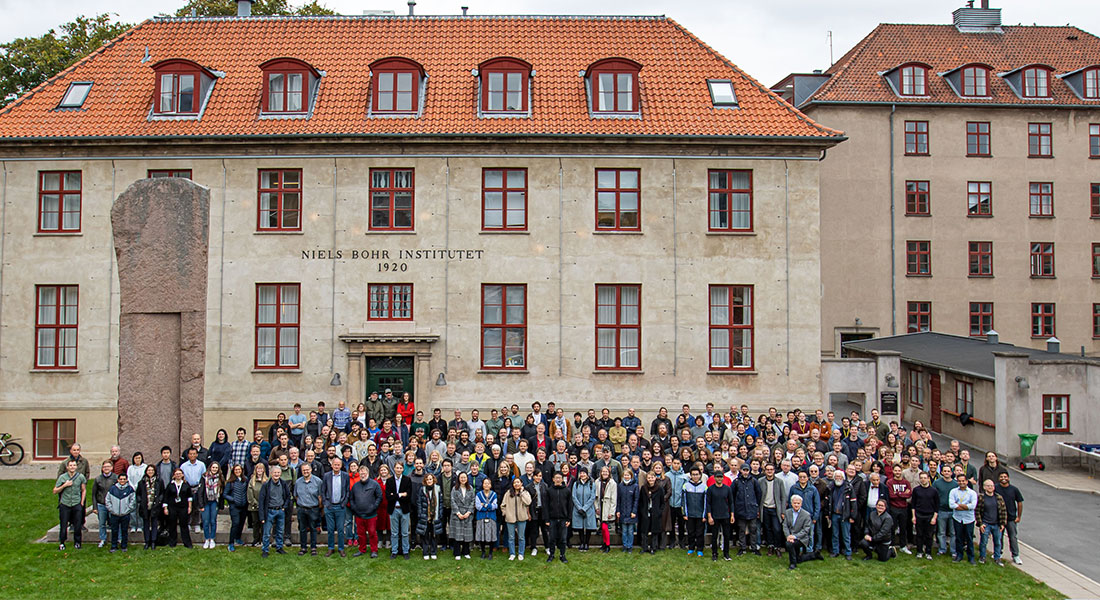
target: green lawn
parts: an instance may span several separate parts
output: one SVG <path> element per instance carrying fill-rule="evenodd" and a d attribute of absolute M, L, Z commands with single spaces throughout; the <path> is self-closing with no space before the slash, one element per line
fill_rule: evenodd
<path fill-rule="evenodd" d="M 946 598 L 988 599 L 1063 598 L 1060 594 L 1010 566 L 952 564 L 949 560 L 925 561 L 906 556 L 885 565 L 875 562 L 832 560 L 809 562 L 792 574 L 780 559 L 746 556 L 729 563 L 685 556 L 681 551 L 666 551 L 653 556 L 570 552 L 570 564 L 547 564 L 541 555 L 519 563 L 500 558 L 455 562 L 448 552 L 437 561 L 424 562 L 415 551 L 411 561 L 389 559 L 300 557 L 294 554 L 261 559 L 257 549 L 247 548 L 230 555 L 223 546 L 213 550 L 161 549 L 147 553 L 138 547 L 125 554 L 111 554 L 95 547 L 95 531 L 84 538 L 93 540 L 80 551 L 59 552 L 55 545 L 33 543 L 57 522 L 50 481 L 0 481 L 0 507 L 4 507 L 0 536 L 0 598 L 140 598 L 218 599 L 307 597 L 322 598 L 456 598 L 470 600 L 471 594 L 532 600 L 546 598 L 652 599 L 672 597 L 805 598 L 807 589 L 812 597 L 879 600 L 899 594 L 917 593 L 919 598 L 935 600 Z"/>

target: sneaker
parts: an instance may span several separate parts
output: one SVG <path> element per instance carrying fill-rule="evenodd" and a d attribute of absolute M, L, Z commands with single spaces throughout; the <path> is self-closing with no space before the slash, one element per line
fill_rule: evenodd
<path fill-rule="evenodd" d="M 538 552 L 537 548 L 533 548 L 531 554 L 532 556 L 536 556 Z"/>
<path fill-rule="evenodd" d="M 66 547 L 64 543 L 60 543 L 59 546 L 59 551 L 63 551 L 67 548 Z"/>
<path fill-rule="evenodd" d="M 560 562 L 564 563 L 568 563 L 568 559 L 564 556 L 561 556 L 560 561 Z"/>
<path fill-rule="evenodd" d="M 732 559 L 730 556 L 726 555 L 722 558 L 726 561 L 732 561 Z"/>
<path fill-rule="evenodd" d="M 470 554 L 466 554 L 462 557 L 468 560 L 471 559 L 471 555 Z"/>
<path fill-rule="evenodd" d="M 553 554 L 549 554 L 546 562 L 549 563 L 553 562 L 554 558 Z"/>
<path fill-rule="evenodd" d="M 196 533 L 201 533 L 201 528 L 198 526 L 194 526 L 193 528 L 193 532 Z"/>
<path fill-rule="evenodd" d="M 518 554 L 518 559 L 519 561 L 523 561 L 524 559 L 524 555 L 522 554 Z"/>
<path fill-rule="evenodd" d="M 284 555 L 287 554 L 286 550 L 282 548 L 277 548 L 276 551 L 276 553 Z"/>
<path fill-rule="evenodd" d="M 113 547 L 109 549 L 109 553 L 113 553 L 117 552 L 117 548 L 113 548 Z"/>
<path fill-rule="evenodd" d="M 985 558 L 980 558 L 978 562 L 980 563 L 978 564 L 985 564 L 986 562 Z"/>
<path fill-rule="evenodd" d="M 1012 561 L 1013 559 L 1014 564 L 1018 565 L 1022 565 L 1023 563 L 1019 556 L 1015 556 L 1017 557 L 1013 557 Z"/>
<path fill-rule="evenodd" d="M 698 557 L 703 557 L 704 555 L 705 554 L 701 551 L 697 552 L 697 554 Z"/>
<path fill-rule="evenodd" d="M 510 561 L 514 561 L 516 557 L 515 556 L 514 554 L 510 554 L 508 560 Z"/>
<path fill-rule="evenodd" d="M 901 552 L 911 555 L 913 554 L 911 550 L 906 546 L 902 546 L 901 548 Z"/>
<path fill-rule="evenodd" d="M 373 552 L 373 550 L 370 554 L 370 558 L 377 558 L 378 554 L 377 552 Z"/>
<path fill-rule="evenodd" d="M 924 557 L 923 553 L 917 552 L 919 553 L 916 553 L 915 557 L 919 559 Z"/>
<path fill-rule="evenodd" d="M 1004 561 L 1002 560 L 996 560 L 995 563 L 1000 567 L 1004 567 L 1005 565 Z"/>
<path fill-rule="evenodd" d="M 80 542 L 76 542 L 75 544 L 74 542 L 74 549 L 78 550 L 82 548 L 82 546 Z"/>
<path fill-rule="evenodd" d="M 437 560 L 438 558 L 438 556 L 434 554 L 432 554 L 431 557 L 432 560 Z"/>
<path fill-rule="evenodd" d="M 695 554 L 694 551 L 690 550 L 688 550 L 687 555 L 690 556 L 694 555 Z"/>
<path fill-rule="evenodd" d="M 933 558 L 934 557 L 930 554 L 926 554 L 925 557 L 928 560 L 932 560 Z"/>
<path fill-rule="evenodd" d="M 429 560 L 431 559 L 430 555 L 425 554 L 424 556 L 423 554 L 423 560 Z"/>
<path fill-rule="evenodd" d="M 455 560 L 461 560 L 462 558 L 462 556 L 458 555 L 459 556 L 455 556 Z"/>
<path fill-rule="evenodd" d="M 228 546 L 228 551 L 231 552 L 235 552 L 235 545 L 231 543 Z"/>
<path fill-rule="evenodd" d="M 100 540 L 98 546 L 99 548 L 103 548 L 105 546 L 106 542 L 104 540 Z"/>

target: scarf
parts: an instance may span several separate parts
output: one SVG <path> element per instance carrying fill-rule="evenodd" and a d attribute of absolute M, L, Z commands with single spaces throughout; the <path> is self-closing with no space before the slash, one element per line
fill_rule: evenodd
<path fill-rule="evenodd" d="M 208 472 L 205 478 L 205 488 L 207 501 L 212 502 L 217 501 L 219 495 L 218 492 L 219 482 L 217 476 L 212 476 Z"/>
<path fill-rule="evenodd" d="M 428 515 L 429 522 L 434 522 L 437 509 L 437 496 L 435 493 L 435 485 L 429 488 L 426 488 L 426 493 L 428 504 Z"/>
<path fill-rule="evenodd" d="M 157 504 L 156 494 L 157 482 L 157 478 L 154 474 L 154 476 L 146 478 L 147 486 L 147 496 L 146 501 L 148 510 L 153 510 L 155 505 Z"/>

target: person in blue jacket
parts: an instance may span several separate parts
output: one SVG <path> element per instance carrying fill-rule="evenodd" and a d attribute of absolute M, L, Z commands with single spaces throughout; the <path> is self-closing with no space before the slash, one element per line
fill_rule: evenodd
<path fill-rule="evenodd" d="M 690 471 L 690 478 L 682 487 L 683 518 L 687 523 L 687 539 L 688 555 L 694 553 L 700 557 L 704 556 L 703 548 L 704 544 L 704 519 L 706 515 L 706 496 L 707 486 L 702 480 L 702 473 L 698 467 L 693 467 Z"/>
<path fill-rule="evenodd" d="M 622 474 L 622 479 L 619 483 L 617 490 L 618 495 L 617 502 L 617 517 L 621 526 L 622 552 L 631 553 L 633 548 L 634 535 L 638 519 L 638 486 L 631 469 L 625 469 Z"/>
<path fill-rule="evenodd" d="M 732 484 L 732 492 L 734 500 L 734 513 L 738 536 L 738 552 L 739 556 L 750 550 L 757 555 L 761 554 L 756 541 L 759 528 L 759 518 L 761 495 L 761 490 L 753 477 L 748 463 L 742 463 L 739 474 Z"/>
<path fill-rule="evenodd" d="M 572 492 L 572 502 L 573 506 L 572 523 L 573 530 L 578 533 L 580 542 L 579 551 L 584 552 L 588 550 L 591 532 L 597 529 L 597 523 L 595 505 L 596 496 L 593 484 L 586 469 L 578 469 L 578 479 L 574 482 Z"/>

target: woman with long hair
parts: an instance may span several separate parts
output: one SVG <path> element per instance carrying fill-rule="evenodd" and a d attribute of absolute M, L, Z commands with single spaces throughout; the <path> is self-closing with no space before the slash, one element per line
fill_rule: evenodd
<path fill-rule="evenodd" d="M 228 545 L 229 552 L 235 551 L 236 544 L 243 544 L 241 538 L 245 516 L 248 510 L 248 491 L 249 483 L 244 474 L 243 465 L 236 464 L 231 467 L 230 476 L 225 485 L 223 497 L 228 501 L 231 523 Z"/>
<path fill-rule="evenodd" d="M 142 519 L 144 539 L 144 549 L 155 549 L 158 535 L 158 528 L 161 512 L 161 491 L 165 482 L 160 480 L 155 465 L 147 464 L 143 466 L 143 474 L 136 488 L 138 513 Z"/>
<path fill-rule="evenodd" d="M 482 489 L 475 495 L 476 522 L 475 531 L 475 540 L 480 543 L 482 559 L 492 559 L 494 545 L 498 538 L 497 512 L 499 504 L 498 496 L 493 489 L 493 481 L 487 476 L 482 482 Z"/>
<path fill-rule="evenodd" d="M 204 541 L 203 548 L 210 549 L 215 548 L 215 541 L 217 525 L 217 513 L 222 500 L 225 482 L 221 469 L 220 463 L 212 461 L 207 471 L 201 479 L 196 495 L 201 501 L 197 503 L 201 512 L 201 518 Z"/>
<path fill-rule="evenodd" d="M 248 485 L 246 494 L 247 500 L 248 515 L 252 532 L 251 545 L 255 547 L 259 546 L 262 540 L 263 522 L 259 513 L 259 495 L 262 487 L 268 480 L 266 463 L 261 462 L 256 464 L 251 477 L 248 481 Z"/>
<path fill-rule="evenodd" d="M 469 473 L 462 471 L 457 474 L 457 483 L 451 494 L 451 516 L 449 526 L 450 537 L 453 541 L 455 559 L 470 558 L 470 543 L 474 537 L 474 513 L 476 506 L 476 494 L 469 482 Z"/>

